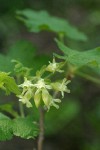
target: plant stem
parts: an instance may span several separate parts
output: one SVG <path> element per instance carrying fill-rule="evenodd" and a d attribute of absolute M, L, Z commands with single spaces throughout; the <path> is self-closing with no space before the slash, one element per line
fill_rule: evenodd
<path fill-rule="evenodd" d="M 25 117 L 23 104 L 20 102 L 19 103 L 19 108 L 21 117 Z M 16 75 L 18 84 L 20 84 L 21 76 L 17 76 Z"/>
<path fill-rule="evenodd" d="M 19 108 L 21 117 L 25 118 L 23 117 L 25 117 L 23 105 L 20 101 L 19 103 Z"/>
<path fill-rule="evenodd" d="M 91 81 L 97 84 L 100 84 L 100 79 L 98 79 L 94 77 L 84 73 L 78 71 L 77 73 L 76 71 L 76 74 Z"/>
<path fill-rule="evenodd" d="M 40 107 L 39 110 L 40 118 L 39 123 L 40 127 L 40 131 L 38 141 L 38 150 L 43 150 L 43 146 L 44 134 L 44 111 L 42 107 Z"/>
<path fill-rule="evenodd" d="M 59 39 L 64 45 L 64 34 L 63 33 L 59 33 L 58 37 L 59 35 Z"/>
<path fill-rule="evenodd" d="M 55 74 L 51 73 L 44 78 L 47 79 L 53 76 Z"/>

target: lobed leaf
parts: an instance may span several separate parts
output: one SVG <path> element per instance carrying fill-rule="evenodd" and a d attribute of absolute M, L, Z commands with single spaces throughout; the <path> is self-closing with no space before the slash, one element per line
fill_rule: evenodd
<path fill-rule="evenodd" d="M 7 95 L 8 94 L 11 92 L 17 94 L 21 93 L 20 92 L 19 89 L 13 77 L 10 77 L 8 73 L 2 72 L 0 72 L 0 88 L 6 91 Z"/>
<path fill-rule="evenodd" d="M 1 113 L 0 114 L 0 141 L 10 140 L 13 136 L 12 127 L 12 120 L 11 120 L 6 116 Z"/>
<path fill-rule="evenodd" d="M 59 17 L 54 17 L 48 14 L 47 11 L 35 11 L 28 9 L 24 9 L 26 10 L 18 11 L 17 12 L 18 18 L 25 23 L 25 24 L 29 29 L 31 32 L 35 32 L 37 33 L 44 30 L 54 32 L 58 34 L 59 35 L 63 35 L 75 40 L 86 41 L 87 39 L 86 35 L 78 30 L 73 26 L 68 23 L 69 22 L 64 19 L 58 18 Z"/>
<path fill-rule="evenodd" d="M 82 67 L 86 65 L 91 66 L 95 68 L 96 67 L 100 68 L 100 49 L 99 47 L 94 49 L 81 52 L 76 50 L 73 50 L 70 48 L 61 43 L 60 41 L 56 40 L 58 46 L 60 50 L 64 53 L 64 57 L 66 61 L 78 68 Z"/>
<path fill-rule="evenodd" d="M 25 118 L 23 118 L 19 117 L 21 118 L 17 118 L 14 120 L 13 129 L 13 134 L 22 138 L 26 139 L 35 138 L 38 134 L 38 129 L 37 125 L 33 122 L 33 118 L 29 116 Z"/>

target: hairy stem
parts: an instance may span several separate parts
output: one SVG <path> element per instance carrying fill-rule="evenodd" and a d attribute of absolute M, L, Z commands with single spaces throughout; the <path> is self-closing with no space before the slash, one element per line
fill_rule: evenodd
<path fill-rule="evenodd" d="M 40 131 L 38 141 L 38 150 L 43 150 L 43 146 L 44 134 L 44 111 L 42 107 L 40 107 L 39 110 L 40 118 L 39 123 L 40 127 Z"/>

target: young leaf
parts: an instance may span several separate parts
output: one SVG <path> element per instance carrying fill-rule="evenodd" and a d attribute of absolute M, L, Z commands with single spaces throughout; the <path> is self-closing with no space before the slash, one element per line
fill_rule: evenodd
<path fill-rule="evenodd" d="M 100 48 L 96 48 L 94 49 L 81 52 L 76 50 L 71 50 L 73 49 L 69 48 L 60 42 L 61 41 L 56 40 L 56 42 L 60 50 L 64 53 L 65 57 L 65 60 L 71 64 L 78 68 L 85 66 L 85 65 L 97 67 L 100 67 Z"/>
<path fill-rule="evenodd" d="M 9 76 L 8 73 L 2 72 L 0 72 L 0 88 L 6 91 L 7 95 L 8 94 L 11 92 L 17 94 L 21 93 L 20 92 L 18 87 L 14 79 L 14 78 Z"/>
<path fill-rule="evenodd" d="M 0 141 L 10 140 L 12 137 L 13 135 L 12 132 L 13 134 L 12 129 L 12 121 L 6 116 L 1 113 L 0 114 Z"/>
<path fill-rule="evenodd" d="M 35 11 L 28 9 L 21 11 L 17 11 L 18 18 L 25 23 L 25 24 L 29 29 L 31 32 L 35 32 L 37 33 L 43 30 L 54 32 L 58 34 L 59 35 L 63 35 L 75 40 L 86 41 L 87 39 L 86 35 L 83 33 L 79 31 L 74 27 L 69 24 L 66 20 L 56 17 L 54 17 L 50 15 L 45 11 Z"/>
<path fill-rule="evenodd" d="M 37 125 L 33 122 L 33 118 L 29 116 L 25 118 L 21 118 L 21 117 L 14 120 L 13 130 L 13 134 L 22 138 L 26 139 L 35 138 L 38 134 L 38 129 Z"/>

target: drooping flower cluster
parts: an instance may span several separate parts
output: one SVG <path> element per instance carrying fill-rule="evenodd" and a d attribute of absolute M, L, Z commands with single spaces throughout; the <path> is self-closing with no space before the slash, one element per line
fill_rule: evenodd
<path fill-rule="evenodd" d="M 50 91 L 61 92 L 62 97 L 64 97 L 64 92 L 70 93 L 70 91 L 67 87 L 67 85 L 70 81 L 68 79 L 68 81 L 64 78 L 63 80 L 55 82 L 51 82 L 49 79 L 49 82 L 46 78 L 42 78 L 42 77 L 38 75 L 44 73 L 46 71 L 52 72 L 53 74 L 57 71 L 58 72 L 64 72 L 61 70 L 60 69 L 62 65 L 62 63 L 56 63 L 54 59 L 53 58 L 53 63 L 51 63 L 46 67 L 42 68 L 42 70 L 38 71 L 38 74 L 37 72 L 35 77 L 34 77 L 30 80 L 29 80 L 26 78 L 24 78 L 24 83 L 18 86 L 21 88 L 22 88 L 22 92 L 21 95 L 18 95 L 19 99 L 19 101 L 21 101 L 24 105 L 25 103 L 27 107 L 32 107 L 31 101 L 30 103 L 31 98 L 33 98 L 35 103 L 36 107 L 39 107 L 42 103 L 47 107 L 48 111 L 52 105 L 53 106 L 57 108 L 58 110 L 59 106 L 59 105 L 55 103 L 59 103 L 62 101 L 59 99 L 57 99 L 52 96 Z"/>
<path fill-rule="evenodd" d="M 33 92 L 33 88 L 32 90 L 33 84 L 32 85 L 31 81 L 27 80 L 27 78 L 24 78 L 24 80 L 25 80 L 23 84 L 19 85 L 19 88 L 20 86 L 23 90 L 21 94 L 22 95 L 18 95 L 19 99 L 19 101 L 21 101 L 24 105 L 25 103 L 27 107 L 32 107 L 32 105 L 30 101 L 31 97 L 32 99 Z"/>

